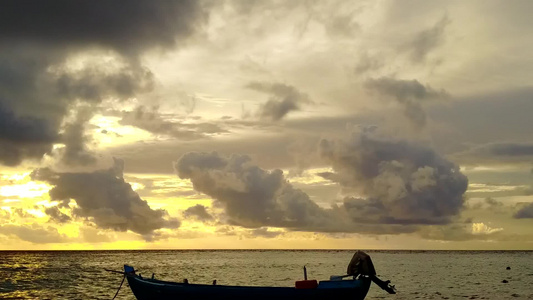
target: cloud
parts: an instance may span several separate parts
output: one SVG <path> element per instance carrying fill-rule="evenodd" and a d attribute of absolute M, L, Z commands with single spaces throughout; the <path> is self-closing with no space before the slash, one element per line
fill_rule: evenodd
<path fill-rule="evenodd" d="M 89 44 L 97 46 L 104 45 L 122 53 L 138 53 L 144 50 L 155 46 L 166 47 L 173 47 L 179 38 L 187 37 L 194 32 L 202 17 L 200 7 L 196 1 L 182 1 L 178 2 L 133 0 L 125 7 L 122 2 L 114 0 L 95 3 L 87 3 L 80 1 L 61 0 L 53 5 L 45 2 L 33 2 L 7 1 L 3 6 L 0 24 L 0 35 L 5 41 L 18 42 L 32 41 L 53 46 L 78 45 L 85 46 Z"/>
<path fill-rule="evenodd" d="M 173 120 L 165 120 L 163 115 L 158 112 L 156 107 L 149 110 L 142 106 L 138 106 L 135 110 L 128 112 L 122 112 L 122 119 L 118 122 L 122 125 L 128 125 L 137 127 L 150 132 L 154 134 L 170 136 L 182 140 L 193 140 L 207 138 L 211 135 L 219 134 L 228 132 L 227 130 L 223 129 L 218 125 L 213 123 L 185 123 Z M 176 116 L 168 116 L 172 118 Z"/>
<path fill-rule="evenodd" d="M 289 171 L 289 177 L 294 175 L 301 176 L 306 169 L 312 166 L 312 164 L 318 160 L 318 155 L 316 150 L 318 141 L 319 141 L 318 137 L 312 137 L 314 138 L 300 136 L 299 138 L 295 138 L 291 143 L 286 146 L 287 153 L 292 156 L 293 160 L 296 166 Z"/>
<path fill-rule="evenodd" d="M 177 180 L 174 174 L 164 175 L 166 174 L 152 175 L 144 175 L 139 177 L 137 176 L 125 175 L 124 179 L 132 185 L 132 187 L 139 196 L 144 197 L 164 197 L 162 198 L 176 197 L 191 198 L 199 194 L 193 190 L 192 185 L 186 184 L 189 183 Z M 168 167 L 172 170 L 172 164 Z"/>
<path fill-rule="evenodd" d="M 31 214 L 26 212 L 24 209 L 20 208 L 13 208 L 11 209 L 13 214 L 20 218 L 34 218 L 34 215 Z"/>
<path fill-rule="evenodd" d="M 22 240 L 37 244 L 54 243 L 59 243 L 67 241 L 66 237 L 58 233 L 56 228 L 50 226 L 46 228 L 36 224 L 28 225 L 16 225 L 8 224 L 6 225 L 0 225 L 0 234 L 9 236 L 13 235 L 17 237 Z"/>
<path fill-rule="evenodd" d="M 428 29 L 418 32 L 412 40 L 405 46 L 410 50 L 411 58 L 413 62 L 420 63 L 424 62 L 428 54 L 429 53 L 443 42 L 445 30 L 448 24 L 452 23 L 446 15 L 441 20 L 436 23 L 432 28 Z"/>
<path fill-rule="evenodd" d="M 328 34 L 329 35 L 335 37 L 341 36 L 342 37 L 353 38 L 356 33 L 360 30 L 360 26 L 354 19 L 353 12 L 346 12 L 348 13 L 338 15 L 332 18 L 326 18 L 326 20 L 323 20 L 325 28 Z"/>
<path fill-rule="evenodd" d="M 224 209 L 228 224 L 249 228 L 274 227 L 286 228 L 292 231 L 303 231 L 337 233 L 342 232 L 353 232 L 369 234 L 387 234 L 412 233 L 418 230 L 416 222 L 392 222 L 388 220 L 381 220 L 371 223 L 363 218 L 357 218 L 353 216 L 355 207 L 346 204 L 325 209 L 320 207 L 310 199 L 306 193 L 296 188 L 286 180 L 280 170 L 266 171 L 252 164 L 250 158 L 244 155 L 221 156 L 216 153 L 204 153 L 193 152 L 183 155 L 175 164 L 175 168 L 179 177 L 183 179 L 190 179 L 195 189 L 215 199 L 215 204 Z M 258 234 L 265 230 L 259 230 Z"/>
<path fill-rule="evenodd" d="M 477 223 L 472 223 L 472 234 L 478 234 L 476 235 L 485 234 L 489 234 L 501 231 L 504 229 L 502 228 L 492 228 L 485 224 L 481 222 Z"/>
<path fill-rule="evenodd" d="M 319 25 L 320 30 L 324 32 L 329 37 L 331 42 L 336 42 L 339 40 L 353 40 L 357 35 L 361 33 L 361 26 L 358 22 L 360 15 L 364 14 L 365 10 L 365 4 L 357 2 L 334 1 L 326 3 L 319 2 L 297 1 L 293 1 L 293 5 L 302 6 L 297 8 L 297 11 L 292 14 L 297 15 L 298 11 L 306 10 L 300 17 L 294 17 L 294 19 L 300 19 L 294 27 L 294 31 L 297 35 L 299 40 L 304 39 L 304 35 L 308 34 L 308 36 L 313 34 L 314 26 Z"/>
<path fill-rule="evenodd" d="M 84 242 L 91 243 L 103 243 L 112 242 L 113 240 L 106 233 L 94 228 L 88 227 L 81 227 L 80 230 L 80 237 Z"/>
<path fill-rule="evenodd" d="M 196 206 L 190 207 L 185 210 L 183 214 L 185 218 L 193 218 L 198 220 L 202 222 L 205 222 L 214 220 L 214 217 L 210 214 L 208 212 L 205 206 L 198 204 Z"/>
<path fill-rule="evenodd" d="M 519 219 L 533 219 L 533 203 L 530 203 L 520 208 L 513 216 L 514 218 Z"/>
<path fill-rule="evenodd" d="M 373 134 L 362 133 L 347 141 L 341 140 L 330 141 L 323 139 L 320 144 L 320 154 L 332 167 L 334 172 L 319 174 L 323 177 L 339 183 L 347 192 L 361 196 L 348 196 L 344 201 L 344 206 L 354 221 L 375 224 L 448 224 L 457 216 L 463 207 L 464 201 L 463 197 L 468 185 L 467 177 L 460 172 L 458 166 L 447 160 L 428 147 L 403 140 L 380 137 Z"/>
<path fill-rule="evenodd" d="M 309 196 L 286 181 L 281 170 L 266 171 L 252 164 L 248 156 L 235 154 L 228 158 L 215 153 L 205 153 L 191 152 L 182 156 L 175 164 L 175 169 L 179 177 L 183 179 L 190 179 L 195 189 L 215 199 L 225 210 L 231 224 L 245 227 L 254 228 L 265 226 L 296 228 L 314 228 L 318 230 L 329 230 L 337 222 L 326 211 L 310 200 Z"/>
<path fill-rule="evenodd" d="M 372 71 L 381 69 L 384 65 L 384 63 L 383 59 L 382 59 L 376 55 L 371 55 L 367 52 L 364 52 L 355 66 L 354 70 L 356 74 L 363 74 L 367 72 L 371 72 Z"/>
<path fill-rule="evenodd" d="M 50 220 L 54 220 L 55 222 L 62 223 L 66 223 L 70 221 L 71 221 L 71 217 L 61 212 L 57 206 L 53 206 L 45 209 L 45 213 L 50 216 Z"/>
<path fill-rule="evenodd" d="M 251 82 L 245 87 L 271 95 L 270 99 L 259 108 L 259 115 L 262 119 L 266 119 L 274 121 L 282 120 L 289 112 L 300 110 L 300 104 L 308 104 L 312 103 L 308 95 L 299 91 L 294 87 L 286 84 L 278 83 Z"/>
<path fill-rule="evenodd" d="M 496 240 L 501 241 L 506 240 L 506 237 L 502 234 L 503 228 L 492 228 L 483 223 L 471 223 L 457 224 L 458 223 L 441 226 L 427 226 L 422 228 L 417 234 L 424 239 L 442 241 L 460 241 L 483 240 Z"/>
<path fill-rule="evenodd" d="M 172 167 L 167 163 L 188 152 L 200 149 L 209 149 L 225 155 L 233 153 L 249 153 L 260 167 L 270 169 L 278 168 L 290 169 L 295 167 L 294 151 L 288 152 L 286 146 L 303 139 L 306 144 L 317 144 L 322 137 L 342 137 L 346 132 L 340 128 L 345 128 L 347 123 L 358 124 L 374 124 L 383 129 L 391 118 L 397 117 L 396 108 L 368 111 L 349 112 L 338 116 L 324 115 L 305 118 L 288 118 L 282 123 L 268 123 L 269 127 L 264 127 L 265 121 L 260 127 L 250 121 L 250 125 L 230 124 L 236 120 L 225 121 L 227 126 L 234 134 L 243 128 L 261 131 L 252 135 L 237 136 L 233 139 L 202 139 L 187 143 L 180 141 L 168 141 L 157 143 L 140 143 L 115 147 L 110 151 L 128 161 L 128 171 L 139 173 L 154 173 L 159 172 L 172 173 Z M 477 145 L 481 145 L 501 140 L 503 136 L 510 141 L 532 142 L 529 128 L 533 128 L 533 120 L 528 113 L 533 110 L 532 89 L 518 89 L 495 94 L 486 93 L 475 96 L 436 102 L 426 108 L 431 124 L 426 128 L 432 137 L 432 144 L 437 152 L 447 156 L 462 166 L 483 163 L 497 163 L 505 158 L 507 163 L 511 158 L 502 156 L 491 160 L 482 160 L 481 155 L 461 156 L 455 155 Z M 527 164 L 531 162 L 531 158 L 526 156 L 515 156 L 511 160 Z M 308 167 L 323 167 L 321 160 L 310 160 Z M 149 157 L 145 153 L 158 153 L 157 157 Z M 262 134 L 265 133 L 277 132 L 275 134 Z"/>
<path fill-rule="evenodd" d="M 433 139 L 435 147 L 462 165 L 528 164 L 531 162 L 531 155 L 527 155 L 530 147 L 533 143 L 529 128 L 533 128 L 533 119 L 528 112 L 533 110 L 533 89 L 521 87 L 497 92 L 485 92 L 471 96 L 459 98 L 449 101 L 435 103 L 427 108 L 427 112 L 432 121 L 431 135 L 438 138 Z"/>
<path fill-rule="evenodd" d="M 224 155 L 230 155 L 233 153 L 254 153 L 253 158 L 261 163 L 261 167 L 272 168 L 279 168 L 287 166 L 291 166 L 294 162 L 293 158 L 289 156 L 286 149 L 279 145 L 286 145 L 292 142 L 300 136 L 290 135 L 285 134 L 279 130 L 277 134 L 259 134 L 235 136 L 235 139 L 201 139 L 192 141 L 185 143 L 181 140 L 167 140 L 156 143 L 139 143 L 111 148 L 111 152 L 128 162 L 128 171 L 132 173 L 175 173 L 169 161 L 174 161 L 186 153 L 200 149 L 210 149 Z M 157 156 L 147 156 L 146 153 L 157 153 Z"/>
<path fill-rule="evenodd" d="M 18 165 L 25 159 L 39 159 L 51 151 L 53 144 L 62 142 L 59 137 L 65 123 L 65 117 L 80 103 L 87 103 L 96 109 L 103 99 L 110 98 L 121 100 L 151 89 L 153 85 L 153 74 L 140 64 L 140 55 L 150 49 L 169 49 L 178 45 L 178 41 L 186 39 L 201 27 L 205 19 L 200 4 L 195 1 L 183 1 L 175 2 L 134 0 L 126 6 L 115 0 L 90 3 L 61 0 L 53 4 L 45 2 L 8 1 L 3 4 L 0 16 L 0 121 L 0 163 L 12 166 Z M 82 163 L 88 161 L 86 156 L 67 155 L 68 159 L 80 158 Z M 81 118 L 77 124 L 83 128 Z M 94 59 L 79 59 L 90 57 Z"/>
<path fill-rule="evenodd" d="M 263 227 L 261 228 L 253 229 L 248 232 L 248 235 L 252 237 L 274 238 L 275 238 L 283 234 L 285 232 L 281 231 L 272 231 L 267 228 Z"/>
<path fill-rule="evenodd" d="M 508 157 L 533 156 L 533 143 L 508 143 L 493 143 L 476 147 L 473 151 L 475 155 L 480 155 L 493 156 L 501 158 L 504 157 Z"/>
<path fill-rule="evenodd" d="M 5 165 L 11 166 L 18 165 L 23 159 L 27 158 L 40 159 L 43 154 L 50 151 L 53 143 L 59 140 L 59 136 L 52 126 L 43 119 L 31 116 L 18 117 L 10 108 L 6 107 L 0 101 L 0 162 Z"/>
<path fill-rule="evenodd" d="M 489 151 L 492 154 L 502 156 L 533 156 L 533 144 L 529 143 L 502 143 L 500 144 L 493 144 Z"/>
<path fill-rule="evenodd" d="M 418 128 L 424 127 L 426 123 L 426 113 L 422 107 L 421 102 L 432 100 L 449 98 L 448 93 L 444 90 L 437 91 L 429 86 L 424 86 L 417 80 L 402 80 L 389 77 L 382 77 L 375 79 L 369 79 L 363 84 L 368 90 L 376 92 L 384 96 L 393 98 L 399 103 L 404 106 L 404 115 Z"/>
<path fill-rule="evenodd" d="M 242 155 L 222 156 L 216 153 L 205 153 L 191 152 L 184 155 L 175 163 L 175 169 L 180 179 L 191 179 L 194 189 L 215 199 L 215 204 L 223 208 L 229 224 L 250 228 L 275 227 L 286 228 L 292 231 L 337 232 L 354 232 L 366 234 L 385 234 L 416 233 L 433 240 L 434 231 L 443 226 L 452 226 L 462 210 L 464 202 L 463 196 L 468 184 L 466 176 L 460 173 L 458 167 L 424 146 L 403 141 L 380 138 L 364 134 L 359 141 L 329 143 L 320 145 L 322 157 L 332 165 L 334 172 L 325 172 L 318 175 L 341 184 L 344 194 L 352 192 L 362 197 L 346 196 L 342 204 L 326 209 L 319 207 L 306 193 L 293 187 L 279 170 L 268 171 L 255 166 L 247 156 Z M 428 224 L 436 228 L 429 233 Z"/>
<path fill-rule="evenodd" d="M 480 144 L 470 143 L 464 150 L 453 153 L 454 159 L 470 164 L 480 165 L 501 164 L 515 164 L 520 165 L 531 162 L 533 155 L 533 142 L 491 142 L 493 143 Z"/>
<path fill-rule="evenodd" d="M 150 238 L 154 231 L 161 228 L 177 228 L 180 224 L 177 219 L 168 217 L 166 210 L 154 210 L 132 190 L 132 186 L 123 180 L 123 167 L 121 161 L 116 160 L 113 168 L 106 170 L 100 170 L 88 173 L 57 173 L 47 168 L 37 169 L 32 174 L 32 179 L 45 181 L 54 186 L 49 192 L 52 201 L 61 201 L 67 205 L 71 198 L 76 201 L 77 207 L 72 209 L 72 214 L 80 217 L 87 218 L 101 228 L 119 231 L 125 231 L 129 230 Z"/>
<path fill-rule="evenodd" d="M 495 213 L 502 214 L 508 214 L 509 207 L 504 206 L 504 203 L 497 200 L 491 197 L 486 197 L 483 202 L 479 202 L 474 204 L 475 205 L 470 205 L 469 209 L 470 208 L 475 210 L 486 209 Z"/>
<path fill-rule="evenodd" d="M 490 208 L 500 207 L 504 204 L 498 201 L 493 198 L 489 197 L 488 197 L 486 198 L 485 199 L 485 203 L 489 205 Z"/>
<path fill-rule="evenodd" d="M 88 165 L 96 162 L 96 156 L 87 148 L 86 144 L 91 138 L 85 134 L 85 124 L 92 118 L 92 113 L 89 108 L 84 108 L 79 110 L 75 116 L 75 120 L 66 124 L 64 127 L 64 131 L 61 135 L 61 140 L 65 146 L 59 150 L 62 162 L 67 165 L 77 165 L 75 164 Z"/>

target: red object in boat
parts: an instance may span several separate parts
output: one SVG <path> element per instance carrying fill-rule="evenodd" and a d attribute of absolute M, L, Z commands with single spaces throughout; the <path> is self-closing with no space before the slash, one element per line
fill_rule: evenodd
<path fill-rule="evenodd" d="M 318 283 L 317 280 L 304 280 L 300 281 L 296 281 L 295 284 L 296 289 L 313 289 L 318 287 Z"/>

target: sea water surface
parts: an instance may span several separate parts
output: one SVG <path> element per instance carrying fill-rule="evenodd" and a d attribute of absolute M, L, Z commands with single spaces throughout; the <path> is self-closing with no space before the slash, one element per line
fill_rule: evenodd
<path fill-rule="evenodd" d="M 303 279 L 303 268 L 305 264 L 309 279 L 327 280 L 330 275 L 343 275 L 354 251 L 314 250 L 275 250 L 199 250 L 160 250 L 154 251 L 0 251 L 0 299 L 112 299 L 122 280 L 122 275 L 106 272 L 104 268 L 120 270 L 124 264 L 132 264 L 145 278 L 155 273 L 156 278 L 164 280 L 181 281 L 186 277 L 190 283 L 211 283 L 215 278 L 218 284 L 243 285 L 294 286 L 294 281 Z M 533 299 L 533 251 L 370 251 L 365 251 L 370 255 L 380 278 L 384 280 L 391 280 L 397 289 L 397 295 L 390 295 L 373 284 L 366 299 Z M 135 299 L 126 281 L 116 299 Z"/>

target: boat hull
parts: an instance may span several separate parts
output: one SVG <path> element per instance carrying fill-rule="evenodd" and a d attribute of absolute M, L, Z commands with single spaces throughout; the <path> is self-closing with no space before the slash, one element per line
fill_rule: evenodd
<path fill-rule="evenodd" d="M 362 300 L 365 298 L 370 286 L 370 280 L 365 278 L 358 280 L 353 280 L 352 287 L 300 289 L 289 287 L 230 286 L 220 285 L 212 285 L 190 284 L 169 282 L 152 279 L 145 279 L 133 274 L 128 274 L 127 279 L 133 293 L 138 300 L 158 299 L 163 300 L 174 300 L 178 299 L 183 300 L 203 299 L 252 300 L 260 300 L 264 299 L 273 300 L 322 300 L 335 298 L 339 299 Z"/>

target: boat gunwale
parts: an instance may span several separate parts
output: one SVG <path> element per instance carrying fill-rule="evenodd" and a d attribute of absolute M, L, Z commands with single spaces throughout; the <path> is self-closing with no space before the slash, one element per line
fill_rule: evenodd
<path fill-rule="evenodd" d="M 155 286 L 189 287 L 192 288 L 209 288 L 222 289 L 226 288 L 237 289 L 267 289 L 290 290 L 295 290 L 297 287 L 279 286 L 258 286 L 242 285 L 244 286 L 236 285 L 222 285 L 204 284 L 186 283 L 169 281 L 165 281 L 156 279 L 148 278 L 144 278 L 137 274 L 126 273 L 126 276 L 133 279 L 146 284 L 151 284 Z M 322 288 L 318 287 L 314 289 L 326 289 L 349 290 L 359 289 L 365 286 L 365 279 L 352 279 L 350 280 L 341 280 L 348 282 L 355 282 L 360 283 L 356 286 L 348 287 L 342 287 Z"/>

